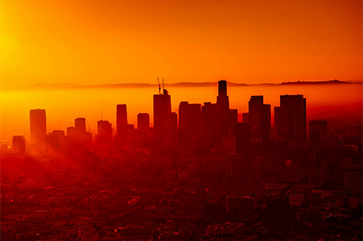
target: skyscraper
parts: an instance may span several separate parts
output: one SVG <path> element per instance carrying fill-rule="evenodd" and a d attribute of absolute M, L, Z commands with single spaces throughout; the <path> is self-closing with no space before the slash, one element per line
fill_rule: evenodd
<path fill-rule="evenodd" d="M 31 142 L 39 145 L 44 146 L 45 142 L 46 132 L 46 113 L 45 109 L 32 109 L 34 110 L 30 110 L 30 126 Z"/>
<path fill-rule="evenodd" d="M 263 96 L 251 96 L 249 103 L 249 124 L 251 128 L 252 139 L 259 138 L 261 137 L 261 128 L 262 114 Z"/>
<path fill-rule="evenodd" d="M 116 128 L 115 145 L 121 147 L 125 145 L 126 145 L 127 139 L 127 134 L 129 127 L 128 128 L 127 113 L 127 108 L 126 104 L 118 104 L 116 108 Z"/>
<path fill-rule="evenodd" d="M 227 82 L 224 80 L 222 80 L 218 82 L 218 86 L 217 107 L 217 111 L 216 115 L 217 119 L 217 126 L 216 130 L 217 134 L 216 134 L 218 143 L 219 142 L 221 142 L 222 138 L 227 136 L 228 134 L 230 114 L 229 105 L 229 98 L 227 94 Z"/>
<path fill-rule="evenodd" d="M 82 136 L 85 135 L 86 131 L 86 119 L 84 118 L 76 118 L 75 121 L 75 129 L 76 133 L 78 136 Z"/>
<path fill-rule="evenodd" d="M 271 123 L 270 105 L 267 105 L 263 103 L 263 96 L 251 96 L 251 98 L 249 102 L 249 111 L 248 115 L 249 119 L 248 123 L 249 123 L 251 130 L 251 136 L 252 140 L 260 142 L 262 141 L 267 143 L 270 137 Z"/>
<path fill-rule="evenodd" d="M 281 95 L 280 98 L 280 107 L 275 107 L 275 126 L 276 132 L 278 139 L 282 140 L 286 142 L 306 142 L 306 99 L 301 95 Z"/>
<path fill-rule="evenodd" d="M 149 114 L 147 113 L 139 113 L 137 116 L 137 126 L 138 130 L 143 132 L 147 133 L 150 127 Z"/>
<path fill-rule="evenodd" d="M 155 145 L 158 147 L 164 147 L 168 138 L 166 140 L 165 138 L 166 134 L 170 134 L 171 133 L 166 133 L 166 126 L 169 124 L 166 122 L 171 120 L 171 118 L 166 118 L 167 115 L 171 113 L 171 98 L 166 89 L 164 89 L 162 94 L 158 94 L 154 95 L 153 99 L 154 117 L 154 125 Z"/>
<path fill-rule="evenodd" d="M 202 110 L 201 104 L 190 104 L 187 102 L 181 102 L 179 106 L 179 127 L 185 130 L 188 134 L 193 135 L 198 135 L 201 133 L 202 129 Z"/>
<path fill-rule="evenodd" d="M 118 104 L 116 109 L 116 134 L 119 135 L 122 133 L 121 129 L 128 124 L 127 117 L 127 108 L 126 104 Z"/>
<path fill-rule="evenodd" d="M 15 152 L 21 155 L 25 155 L 26 146 L 25 141 L 25 140 L 24 136 L 13 136 L 12 143 L 14 152 Z"/>
<path fill-rule="evenodd" d="M 202 108 L 202 124 L 203 122 L 202 135 L 201 142 L 202 148 L 205 153 L 208 153 L 210 148 L 217 142 L 216 137 L 216 124 L 217 126 L 216 119 L 216 104 L 212 104 L 211 102 L 205 102 Z"/>
<path fill-rule="evenodd" d="M 112 126 L 110 122 L 105 120 L 101 120 L 97 122 L 98 126 L 98 130 L 97 141 L 99 143 L 111 144 L 112 142 Z"/>

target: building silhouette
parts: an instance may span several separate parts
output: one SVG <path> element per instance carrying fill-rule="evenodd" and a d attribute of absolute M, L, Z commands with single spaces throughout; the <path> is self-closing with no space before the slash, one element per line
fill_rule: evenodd
<path fill-rule="evenodd" d="M 44 146 L 45 142 L 46 132 L 46 113 L 45 109 L 32 109 L 34 110 L 30 110 L 30 128 L 31 142 L 39 145 Z"/>
<path fill-rule="evenodd" d="M 223 137 L 227 137 L 229 128 L 229 117 L 230 113 L 229 106 L 229 98 L 227 94 L 227 82 L 224 80 L 222 80 L 218 82 L 218 93 L 216 107 L 217 107 L 216 112 L 216 117 L 217 117 L 216 121 L 217 125 L 216 127 L 216 131 L 217 143 L 221 143 Z"/>
<path fill-rule="evenodd" d="M 21 155 L 25 155 L 26 151 L 26 145 L 24 136 L 13 136 L 12 142 L 13 150 L 16 153 Z"/>
<path fill-rule="evenodd" d="M 149 114 L 147 113 L 139 113 L 137 116 L 137 127 L 139 131 L 146 133 L 149 131 L 150 125 Z"/>
<path fill-rule="evenodd" d="M 122 135 L 120 134 L 124 131 L 124 127 L 128 124 L 127 117 L 127 108 L 126 104 L 118 104 L 116 108 L 116 135 Z"/>
<path fill-rule="evenodd" d="M 189 104 L 188 102 L 182 101 L 184 102 L 180 102 L 179 109 L 179 127 L 180 131 L 179 132 L 184 137 L 178 139 L 183 139 L 181 144 L 191 144 L 192 139 L 194 140 L 198 140 L 198 143 L 202 134 L 203 123 L 202 116 L 202 108 L 201 104 Z"/>
<path fill-rule="evenodd" d="M 77 135 L 81 136 L 85 135 L 86 131 L 86 119 L 84 118 L 76 118 L 75 121 L 75 130 L 77 134 Z"/>
<path fill-rule="evenodd" d="M 249 102 L 249 109 L 248 118 L 249 118 L 248 122 L 250 126 L 251 130 L 251 138 L 256 141 L 261 142 L 269 142 L 270 137 L 271 125 L 271 116 L 270 105 L 264 104 L 263 101 L 263 96 L 251 96 L 251 98 Z"/>
<path fill-rule="evenodd" d="M 275 128 L 277 140 L 285 142 L 306 142 L 306 99 L 301 95 L 280 95 L 280 106 L 275 108 Z"/>
<path fill-rule="evenodd" d="M 98 143 L 103 144 L 112 144 L 112 126 L 110 122 L 105 120 L 101 120 L 97 122 L 98 132 L 96 139 Z"/>
<path fill-rule="evenodd" d="M 173 131 L 177 132 L 177 120 L 176 113 L 172 114 L 171 109 L 171 97 L 166 89 L 163 89 L 163 93 L 154 95 L 153 99 L 154 119 L 154 127 L 155 147 L 170 147 L 175 145 L 176 141 L 174 135 L 172 138 Z"/>

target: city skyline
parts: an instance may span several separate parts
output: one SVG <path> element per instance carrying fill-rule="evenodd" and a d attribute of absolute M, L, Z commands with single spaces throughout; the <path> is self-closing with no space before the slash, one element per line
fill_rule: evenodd
<path fill-rule="evenodd" d="M 363 2 L 359 0 L 112 0 L 64 0 L 60 1 L 0 0 L 0 223 L 0 239 L 4 241 L 29 241 L 50 240 L 87 241 L 124 240 L 153 241 L 316 240 L 362 240 L 362 224 L 363 70 Z"/>
<path fill-rule="evenodd" d="M 214 101 L 196 103 L 181 101 L 177 112 L 173 112 L 173 93 L 161 85 L 158 92 L 154 90 L 152 103 L 154 128 L 150 126 L 150 113 L 137 113 L 137 126 L 130 124 L 127 104 L 113 104 L 113 114 L 116 118 L 116 127 L 102 117 L 97 120 L 97 134 L 91 134 L 87 118 L 78 116 L 65 130 L 47 128 L 47 114 L 45 109 L 29 109 L 31 137 L 29 142 L 24 136 L 14 135 L 12 139 L 12 148 L 2 142 L 1 148 L 2 182 L 2 222 L 1 237 L 11 241 L 15 237 L 25 240 L 36 240 L 56 237 L 61 240 L 143 239 L 148 240 L 193 239 L 197 240 L 213 238 L 247 240 L 293 239 L 304 236 L 309 239 L 339 237 L 361 240 L 362 180 L 362 122 L 345 117 L 345 122 L 329 119 L 307 119 L 308 98 L 301 94 L 284 94 L 279 96 L 279 106 L 275 106 L 274 126 L 272 125 L 271 104 L 261 95 L 251 95 L 248 102 L 248 112 L 240 113 L 230 105 L 232 97 L 227 80 L 219 80 Z M 67 228 L 65 232 L 59 230 L 59 224 Z M 339 229 L 343 223 L 346 229 Z"/>
<path fill-rule="evenodd" d="M 146 88 L 138 88 L 92 89 L 62 89 L 58 90 L 46 89 L 33 90 L 24 92 L 19 90 L 9 91 L 2 92 L 2 117 L 1 121 L 2 131 L 2 140 L 11 140 L 11 136 L 15 134 L 28 136 L 28 127 L 20 120 L 28 118 L 26 114 L 26 106 L 32 109 L 45 107 L 48 111 L 49 118 L 48 122 L 51 129 L 64 129 L 70 125 L 70 121 L 78 115 L 77 112 L 87 118 L 88 122 L 88 126 L 94 134 L 97 127 L 96 122 L 101 119 L 101 116 L 111 122 L 116 131 L 116 120 L 113 111 L 113 105 L 121 101 L 128 104 L 131 108 L 129 112 L 129 121 L 136 126 L 137 122 L 137 114 L 141 112 L 148 112 L 151 118 L 153 118 L 152 108 L 149 101 L 152 101 L 152 94 L 158 89 L 157 84 Z M 279 106 L 279 96 L 286 94 L 302 94 L 310 100 L 308 106 L 308 118 L 318 119 L 321 118 L 335 118 L 339 117 L 339 112 L 335 112 L 333 108 L 337 108 L 346 113 L 346 118 L 358 118 L 360 112 L 362 94 L 356 83 L 334 82 L 326 82 L 314 84 L 310 83 L 304 83 L 272 85 L 240 86 L 232 84 L 228 82 L 229 87 L 232 92 L 231 101 L 233 108 L 238 109 L 239 120 L 242 121 L 242 114 L 248 110 L 248 104 L 249 96 L 263 94 L 271 106 L 271 115 L 274 116 L 274 107 Z M 174 97 L 172 100 L 173 104 L 173 111 L 178 113 L 178 108 L 179 102 L 188 100 L 191 103 L 201 103 L 215 100 L 212 93 L 215 93 L 217 83 L 208 82 L 207 86 L 187 86 L 170 85 L 166 87 L 172 90 Z M 83 96 L 82 102 L 69 104 L 66 102 L 59 102 L 54 98 L 52 102 L 44 101 L 47 96 L 63 99 L 62 92 L 74 101 L 81 100 L 78 97 L 83 95 L 83 91 L 92 93 L 91 96 Z M 24 103 L 23 105 L 17 105 L 8 110 L 11 99 L 16 98 L 19 93 L 26 94 L 21 99 L 16 100 Z M 317 95 L 319 89 L 321 90 L 326 89 L 330 97 Z M 334 98 L 338 94 L 342 96 L 346 95 L 345 100 Z M 202 87 L 205 94 L 201 93 L 200 97 L 195 96 Z M 87 102 L 93 103 L 95 108 L 89 109 Z M 140 98 L 134 98 L 132 95 L 142 93 Z M 17 126 L 12 125 L 15 117 L 17 120 Z M 117 91 L 120 91 L 121 96 L 117 98 Z M 342 87 L 346 92 L 341 92 Z M 153 119 L 150 122 L 153 126 Z M 274 123 L 274 118 L 272 118 L 272 123 Z"/>
<path fill-rule="evenodd" d="M 248 105 L 248 113 L 238 113 L 238 109 L 230 109 L 227 80 L 219 80 L 218 85 L 218 94 L 215 102 L 193 103 L 186 101 L 180 102 L 178 112 L 172 112 L 171 97 L 168 90 L 164 88 L 164 83 L 159 84 L 159 93 L 153 95 L 153 119 L 151 123 L 149 113 L 138 113 L 137 127 L 128 122 L 127 104 L 116 104 L 116 123 L 114 127 L 108 120 L 104 119 L 102 113 L 101 120 L 97 120 L 97 134 L 92 133 L 86 118 L 82 117 L 75 118 L 73 126 L 66 127 L 66 131 L 58 129 L 47 132 L 46 109 L 30 109 L 30 129 L 31 139 L 26 144 L 34 144 L 43 149 L 60 145 L 65 137 L 69 138 L 75 142 L 84 145 L 88 145 L 94 141 L 99 144 L 106 144 L 122 150 L 135 150 L 142 147 L 163 148 L 169 148 L 174 149 L 180 146 L 191 146 L 197 151 L 204 152 L 216 145 L 225 145 L 225 141 L 235 143 L 228 146 L 226 150 L 234 150 L 241 154 L 247 151 L 251 142 L 263 149 L 268 147 L 272 140 L 285 142 L 302 143 L 306 142 L 308 137 L 307 130 L 306 98 L 301 95 L 280 95 L 280 106 L 275 107 L 274 125 L 272 125 L 271 105 L 264 103 L 263 96 L 251 96 Z M 313 135 L 309 139 L 316 139 L 314 143 L 318 143 L 321 135 L 325 141 L 327 134 L 320 134 L 322 128 L 318 126 L 318 120 L 313 120 L 308 123 L 313 129 L 308 131 Z M 19 140 L 19 136 L 13 135 L 13 150 L 21 150 L 18 143 L 23 141 L 25 146 L 25 138 Z"/>

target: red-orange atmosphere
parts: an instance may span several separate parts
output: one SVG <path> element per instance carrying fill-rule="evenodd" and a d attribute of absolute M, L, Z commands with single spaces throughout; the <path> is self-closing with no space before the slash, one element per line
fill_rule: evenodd
<path fill-rule="evenodd" d="M 0 79 L 2 89 L 38 83 L 64 83 L 93 84 L 132 83 L 156 83 L 156 76 L 164 77 L 168 83 L 185 82 L 216 82 L 221 79 L 237 83 L 275 83 L 300 80 L 325 80 L 362 81 L 362 2 L 358 0 L 302 0 L 288 1 L 270 0 L 201 1 L 189 0 L 182 1 L 164 0 L 151 1 L 87 0 L 43 1 L 15 0 L 11 1 L 0 1 L 1 19 Z M 63 129 L 73 123 L 74 118 L 84 116 L 90 120 L 90 126 L 94 125 L 103 110 L 106 118 L 113 120 L 116 103 L 128 103 L 131 123 L 139 112 L 152 112 L 152 93 L 135 92 L 114 94 L 109 98 L 108 93 L 98 92 L 91 96 L 87 91 L 78 91 L 76 100 L 72 94 L 61 98 L 61 94 L 42 93 L 33 98 L 34 93 L 15 92 L 8 94 L 3 91 L 0 104 L 2 136 L 8 137 L 14 134 L 26 134 L 28 130 L 28 116 L 30 108 L 47 108 L 49 127 Z M 230 91 L 232 106 L 245 113 L 248 99 L 253 94 L 264 94 L 269 103 L 277 105 L 279 94 L 305 94 L 308 99 L 308 108 L 331 105 L 335 103 L 361 105 L 361 91 L 353 86 L 349 91 L 337 94 L 330 90 L 294 88 L 288 92 L 273 90 L 257 89 L 253 92 L 247 89 L 242 93 Z M 178 106 L 178 101 L 187 100 L 192 102 L 215 101 L 215 94 L 206 90 L 203 95 L 186 93 L 184 88 L 171 91 L 174 112 Z"/>
<path fill-rule="evenodd" d="M 288 1 L 274 0 L 196 1 L 192 0 L 178 1 L 163 0 L 151 1 L 87 0 L 69 1 L 45 1 L 15 0 L 1 2 L 1 88 L 40 83 L 72 83 L 91 84 L 137 82 L 153 82 L 156 76 L 163 76 L 170 82 L 192 81 L 196 82 L 226 79 L 232 82 L 257 83 L 296 80 L 326 80 L 333 79 L 362 81 L 362 0 L 304 0 Z"/>

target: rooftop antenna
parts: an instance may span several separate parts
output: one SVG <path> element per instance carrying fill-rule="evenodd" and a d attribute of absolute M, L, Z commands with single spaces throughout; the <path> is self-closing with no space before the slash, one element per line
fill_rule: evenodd
<path fill-rule="evenodd" d="M 159 79 L 159 77 L 157 77 L 159 90 L 159 95 L 161 93 L 161 89 Z"/>
<path fill-rule="evenodd" d="M 164 94 L 164 78 L 162 78 L 163 91 Z"/>

